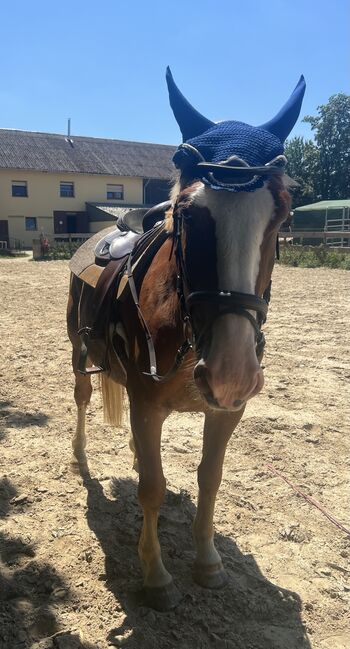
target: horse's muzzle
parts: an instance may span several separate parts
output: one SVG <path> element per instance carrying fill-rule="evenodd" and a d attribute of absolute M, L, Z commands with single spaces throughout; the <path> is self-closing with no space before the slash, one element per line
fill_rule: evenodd
<path fill-rule="evenodd" d="M 194 370 L 194 378 L 196 385 L 202 396 L 211 408 L 222 410 L 239 411 L 245 405 L 245 401 L 237 399 L 228 407 L 226 406 L 221 406 L 218 402 L 214 397 L 212 390 L 209 384 L 208 379 L 207 372 L 203 361 L 200 361 L 196 366 Z"/>
<path fill-rule="evenodd" d="M 255 369 L 251 376 L 249 381 L 245 382 L 245 386 L 220 384 L 220 381 L 215 381 L 205 361 L 201 359 L 194 368 L 194 378 L 197 388 L 210 407 L 232 411 L 238 411 L 242 409 L 246 403 L 248 399 L 250 399 L 261 391 L 264 382 L 263 373 L 260 367 Z"/>

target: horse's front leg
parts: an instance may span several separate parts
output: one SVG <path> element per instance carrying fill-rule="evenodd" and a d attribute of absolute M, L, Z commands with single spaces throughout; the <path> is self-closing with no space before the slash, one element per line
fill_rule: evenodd
<path fill-rule="evenodd" d="M 158 610 L 168 610 L 174 607 L 179 601 L 179 595 L 171 576 L 164 566 L 162 559 L 157 529 L 159 510 L 165 496 L 166 484 L 162 468 L 160 450 L 161 432 L 163 423 L 168 414 L 166 410 L 153 408 L 151 404 L 142 403 L 140 399 L 130 400 L 130 417 L 138 464 L 139 476 L 139 487 L 138 491 L 139 501 L 143 510 L 143 524 L 139 544 L 139 552 L 144 578 L 144 589 L 146 604 Z"/>
<path fill-rule="evenodd" d="M 222 479 L 222 468 L 227 444 L 234 429 L 240 420 L 245 408 L 236 413 L 223 413 L 212 411 L 206 414 L 205 419 L 202 460 L 198 468 L 198 482 L 199 490 L 197 511 L 193 527 L 194 540 L 196 548 L 196 558 L 194 566 L 194 578 L 196 582 L 205 587 L 212 588 L 220 588 L 226 583 L 227 577 L 222 565 L 221 558 L 214 544 L 214 531 L 213 520 L 216 496 Z"/>

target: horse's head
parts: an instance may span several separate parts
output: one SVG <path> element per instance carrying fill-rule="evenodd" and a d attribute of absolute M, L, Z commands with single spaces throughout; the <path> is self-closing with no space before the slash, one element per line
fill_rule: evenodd
<path fill-rule="evenodd" d="M 185 310 L 190 316 L 198 361 L 194 371 L 194 377 L 198 388 L 210 405 L 235 411 L 260 391 L 263 385 L 263 373 L 259 363 L 263 349 L 263 340 L 260 328 L 266 317 L 268 297 L 279 227 L 289 214 L 290 203 L 289 194 L 285 186 L 283 144 L 298 117 L 305 88 L 303 76 L 288 101 L 275 118 L 261 127 L 253 127 L 241 122 L 228 121 L 216 124 L 201 115 L 190 105 L 177 88 L 168 69 L 167 78 L 171 105 L 185 140 L 174 155 L 174 163 L 180 171 L 180 185 L 174 209 L 174 235 L 177 240 L 177 262 L 182 282 Z"/>

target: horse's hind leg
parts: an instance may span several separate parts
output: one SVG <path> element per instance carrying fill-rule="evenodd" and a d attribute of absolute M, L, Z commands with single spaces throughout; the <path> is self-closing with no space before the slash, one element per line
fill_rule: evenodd
<path fill-rule="evenodd" d="M 193 527 L 193 531 L 196 550 L 196 558 L 194 566 L 194 578 L 196 582 L 205 587 L 212 588 L 220 588 L 226 583 L 227 577 L 222 565 L 221 558 L 214 544 L 214 531 L 213 520 L 216 496 L 221 482 L 223 462 L 227 444 L 234 429 L 238 423 L 243 413 L 244 409 L 236 413 L 222 413 L 213 411 L 206 414 L 205 420 L 203 444 L 203 453 L 201 462 L 198 468 L 198 480 L 199 490 L 197 511 Z"/>
<path fill-rule="evenodd" d="M 74 396 L 77 407 L 77 424 L 75 434 L 72 443 L 74 456 L 73 465 L 86 463 L 85 448 L 86 444 L 85 427 L 85 422 L 86 408 L 90 401 L 92 391 L 91 382 L 91 377 L 87 375 L 82 375 L 78 370 L 81 342 L 78 332 L 80 325 L 80 319 L 79 314 L 81 306 L 81 298 L 85 286 L 85 291 L 94 291 L 91 287 L 83 285 L 83 281 L 71 273 L 69 296 L 67 308 L 67 331 L 72 344 L 72 366 L 75 377 L 75 383 Z"/>
<path fill-rule="evenodd" d="M 74 396 L 77 408 L 77 422 L 75 434 L 72 441 L 73 452 L 75 459 L 79 464 L 86 463 L 86 456 L 85 452 L 86 442 L 85 427 L 86 409 L 90 401 L 92 391 L 91 380 L 91 376 L 81 374 L 77 369 L 80 351 L 74 348 L 73 350 L 72 359 L 73 369 L 75 376 L 75 383 Z"/>
<path fill-rule="evenodd" d="M 162 424 L 168 413 L 160 409 L 152 408 L 152 404 L 148 405 L 138 399 L 130 402 L 130 419 L 135 444 L 139 470 L 139 487 L 138 492 L 139 500 L 143 510 L 143 524 L 139 544 L 139 554 L 144 576 L 144 591 L 146 604 L 158 610 L 169 610 L 179 603 L 179 595 L 171 576 L 163 564 L 157 530 L 158 516 L 160 507 L 164 499 L 166 484 L 162 468 L 160 452 L 160 444 Z"/>

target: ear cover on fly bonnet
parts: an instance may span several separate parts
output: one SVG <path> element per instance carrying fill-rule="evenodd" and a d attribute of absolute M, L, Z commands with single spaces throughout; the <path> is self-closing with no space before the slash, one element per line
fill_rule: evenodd
<path fill-rule="evenodd" d="M 214 123 L 196 111 L 177 88 L 169 68 L 167 68 L 166 78 L 168 86 L 170 103 L 179 126 L 185 142 L 195 149 L 206 162 L 216 163 L 222 163 L 232 156 L 236 156 L 252 167 L 263 166 L 284 152 L 283 143 L 293 128 L 300 112 L 306 84 L 303 75 L 286 103 L 273 119 L 258 127 L 252 126 L 242 122 L 234 121 L 226 121 Z M 182 169 L 191 163 L 191 150 L 180 146 L 173 159 L 176 166 Z M 260 177 L 244 185 L 233 187 L 229 191 L 253 191 L 263 185 L 264 179 Z M 215 189 L 220 188 L 203 179 Z"/>

